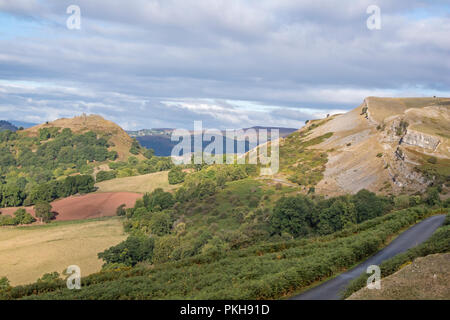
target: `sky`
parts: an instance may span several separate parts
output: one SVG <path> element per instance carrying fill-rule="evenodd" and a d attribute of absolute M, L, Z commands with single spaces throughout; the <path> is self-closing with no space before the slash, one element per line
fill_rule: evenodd
<path fill-rule="evenodd" d="M 82 114 L 99 114 L 129 130 L 164 127 L 192 129 L 194 120 L 202 120 L 204 127 L 223 129 L 248 127 L 256 125 L 300 128 L 304 121 L 357 108 L 367 96 L 403 97 L 450 96 L 450 1 L 400 0 L 328 0 L 304 1 L 294 0 L 0 0 L 0 118 L 38 123 Z M 72 4 L 80 8 L 80 29 L 69 29 L 66 24 L 71 15 L 66 9 Z M 375 4 L 380 10 L 380 29 L 369 29 L 366 22 L 373 14 L 366 9 Z"/>

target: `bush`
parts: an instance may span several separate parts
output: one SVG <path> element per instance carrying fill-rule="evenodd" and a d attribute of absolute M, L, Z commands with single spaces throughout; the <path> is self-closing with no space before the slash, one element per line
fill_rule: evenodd
<path fill-rule="evenodd" d="M 163 211 L 159 212 L 157 212 L 153 213 L 150 219 L 150 229 L 152 233 L 156 235 L 161 236 L 168 234 L 171 230 L 172 222 L 171 218 L 169 214 Z"/>
<path fill-rule="evenodd" d="M 285 197 L 278 200 L 274 209 L 273 213 L 270 218 L 270 224 L 274 233 L 280 234 L 283 232 L 287 232 L 295 237 L 308 235 L 312 226 L 312 214 L 314 210 L 314 204 L 308 197 L 300 195 L 296 197 Z"/>
<path fill-rule="evenodd" d="M 116 215 L 119 216 L 125 216 L 126 214 L 126 208 L 125 210 L 126 205 L 124 204 L 120 205 L 116 210 Z"/>
<path fill-rule="evenodd" d="M 440 203 L 440 199 L 439 192 L 437 187 L 429 187 L 427 191 L 425 201 L 429 206 L 433 206 L 438 204 Z"/>
<path fill-rule="evenodd" d="M 9 280 L 8 281 L 7 277 L 4 277 L 0 278 L 0 291 L 5 291 L 11 288 Z"/>
<path fill-rule="evenodd" d="M 117 175 L 117 171 L 113 170 L 109 171 L 101 171 L 97 173 L 96 177 L 96 181 L 97 183 L 100 182 L 115 179 Z"/>
<path fill-rule="evenodd" d="M 154 243 L 154 239 L 143 236 L 129 236 L 125 241 L 98 254 L 99 258 L 105 261 L 105 266 L 108 264 L 116 264 L 114 263 L 123 264 L 129 266 L 133 266 L 142 261 L 147 261 L 152 262 L 153 256 Z"/>
<path fill-rule="evenodd" d="M 433 164 L 437 164 L 437 158 L 432 156 L 433 157 L 429 157 L 427 160 L 429 163 Z"/>
<path fill-rule="evenodd" d="M 14 213 L 15 217 L 14 219 L 16 224 L 30 224 L 36 221 L 36 219 L 24 209 L 19 209 Z"/>
<path fill-rule="evenodd" d="M 168 180 L 170 185 L 178 184 L 184 182 L 186 174 L 186 173 L 182 171 L 181 167 L 177 166 L 175 166 L 169 171 L 168 176 Z"/>
<path fill-rule="evenodd" d="M 0 226 L 11 226 L 16 225 L 16 222 L 14 218 L 8 215 L 4 215 L 0 216 Z"/>
<path fill-rule="evenodd" d="M 58 280 L 60 280 L 60 276 L 58 272 L 51 272 L 53 273 L 48 273 L 44 274 L 41 278 L 36 281 L 39 283 L 49 283 L 54 282 Z"/>

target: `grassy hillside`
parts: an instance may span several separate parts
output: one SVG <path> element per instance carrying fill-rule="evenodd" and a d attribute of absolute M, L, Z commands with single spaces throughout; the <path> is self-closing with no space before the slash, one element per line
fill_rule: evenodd
<path fill-rule="evenodd" d="M 16 298 L 27 297 L 33 299 L 89 299 L 94 297 L 98 299 L 257 299 L 280 298 L 297 292 L 316 282 L 324 279 L 342 271 L 375 252 L 385 245 L 393 235 L 431 213 L 417 208 L 410 210 L 403 210 L 350 227 L 328 236 L 269 243 L 261 243 L 241 250 L 205 253 L 196 257 L 181 260 L 177 262 L 161 263 L 149 268 L 145 264 L 132 268 L 124 268 L 109 270 L 84 278 L 82 282 L 84 286 L 80 291 L 70 291 L 66 289 L 62 280 L 44 286 L 37 284 L 24 287 L 19 287 L 3 292 L 3 298 Z M 36 296 L 32 293 L 42 292 Z"/>
<path fill-rule="evenodd" d="M 167 191 L 175 189 L 178 186 L 174 185 L 170 185 L 168 179 L 168 170 L 159 172 L 136 176 L 130 177 L 118 178 L 106 181 L 99 182 L 95 185 L 98 189 L 98 192 L 127 192 L 148 193 L 153 191 L 157 188 L 161 188 Z"/>
<path fill-rule="evenodd" d="M 102 272 L 83 279 L 84 290 L 76 292 L 66 291 L 62 279 L 4 290 L 0 297 L 13 298 L 141 299 L 261 299 L 286 297 L 343 271 L 382 248 L 403 229 L 436 212 L 447 212 L 450 205 L 444 194 L 449 186 L 447 148 L 448 142 L 442 135 L 428 133 L 445 131 L 445 123 L 437 119 L 449 116 L 443 100 L 431 103 L 429 99 L 400 99 L 367 98 L 361 106 L 347 113 L 309 122 L 305 127 L 280 140 L 280 172 L 272 177 L 261 177 L 259 165 L 190 165 L 190 174 L 184 176 L 180 168 L 171 169 L 171 177 L 183 184 L 170 186 L 165 172 L 153 173 L 170 169 L 167 159 L 130 157 L 125 161 L 99 163 L 100 172 L 96 174 L 99 191 L 136 191 L 145 193 L 132 208 L 122 208 L 116 212 L 122 217 L 127 239 L 98 254 L 104 263 Z M 422 122 L 431 131 L 416 131 L 422 114 L 433 120 Z M 57 135 L 49 138 L 47 144 L 59 139 Z"/>
<path fill-rule="evenodd" d="M 385 98 L 369 97 L 357 108 L 344 114 L 332 116 L 322 120 L 311 121 L 302 129 L 280 141 L 280 150 L 281 178 L 300 184 L 305 192 L 313 187 L 316 193 L 328 195 L 339 195 L 357 192 L 362 189 L 384 194 L 423 193 L 428 186 L 437 186 L 450 180 L 450 175 L 443 169 L 450 158 L 449 148 L 450 142 L 448 135 L 450 131 L 450 98 Z M 433 174 L 423 174 L 423 158 L 426 162 L 426 171 Z"/>

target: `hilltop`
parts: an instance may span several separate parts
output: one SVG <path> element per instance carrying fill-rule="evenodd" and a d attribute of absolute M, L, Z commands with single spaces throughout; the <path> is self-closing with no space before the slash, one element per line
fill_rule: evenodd
<path fill-rule="evenodd" d="M 391 194 L 423 192 L 431 184 L 444 182 L 449 180 L 450 156 L 449 142 L 450 136 L 450 98 L 388 98 L 368 97 L 356 108 L 348 113 L 332 116 L 325 119 L 309 121 L 305 127 L 280 141 L 280 153 L 281 173 L 276 177 L 298 183 L 306 189 L 314 188 L 315 192 L 328 195 L 336 195 L 356 192 L 364 188 L 377 193 Z"/>
<path fill-rule="evenodd" d="M 111 146 L 108 150 L 117 152 L 119 160 L 126 160 L 130 156 L 132 156 L 130 149 L 133 143 L 133 139 L 119 126 L 113 122 L 105 119 L 98 115 L 86 115 L 85 114 L 72 118 L 64 118 L 42 124 L 40 124 L 24 130 L 25 134 L 31 137 L 35 137 L 39 135 L 39 130 L 45 128 L 60 128 L 62 129 L 67 128 L 71 129 L 73 133 L 80 134 L 91 131 L 103 137 L 110 142 Z"/>

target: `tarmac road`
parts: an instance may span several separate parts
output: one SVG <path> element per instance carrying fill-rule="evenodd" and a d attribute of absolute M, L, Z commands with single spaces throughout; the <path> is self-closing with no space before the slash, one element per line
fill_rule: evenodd
<path fill-rule="evenodd" d="M 428 218 L 413 226 L 402 233 L 386 247 L 380 251 L 352 269 L 303 293 L 289 299 L 294 300 L 339 300 L 341 291 L 346 288 L 350 281 L 356 278 L 366 271 L 368 266 L 373 265 L 379 265 L 385 260 L 389 259 L 418 245 L 427 240 L 444 221 L 446 215 L 437 215 Z"/>

